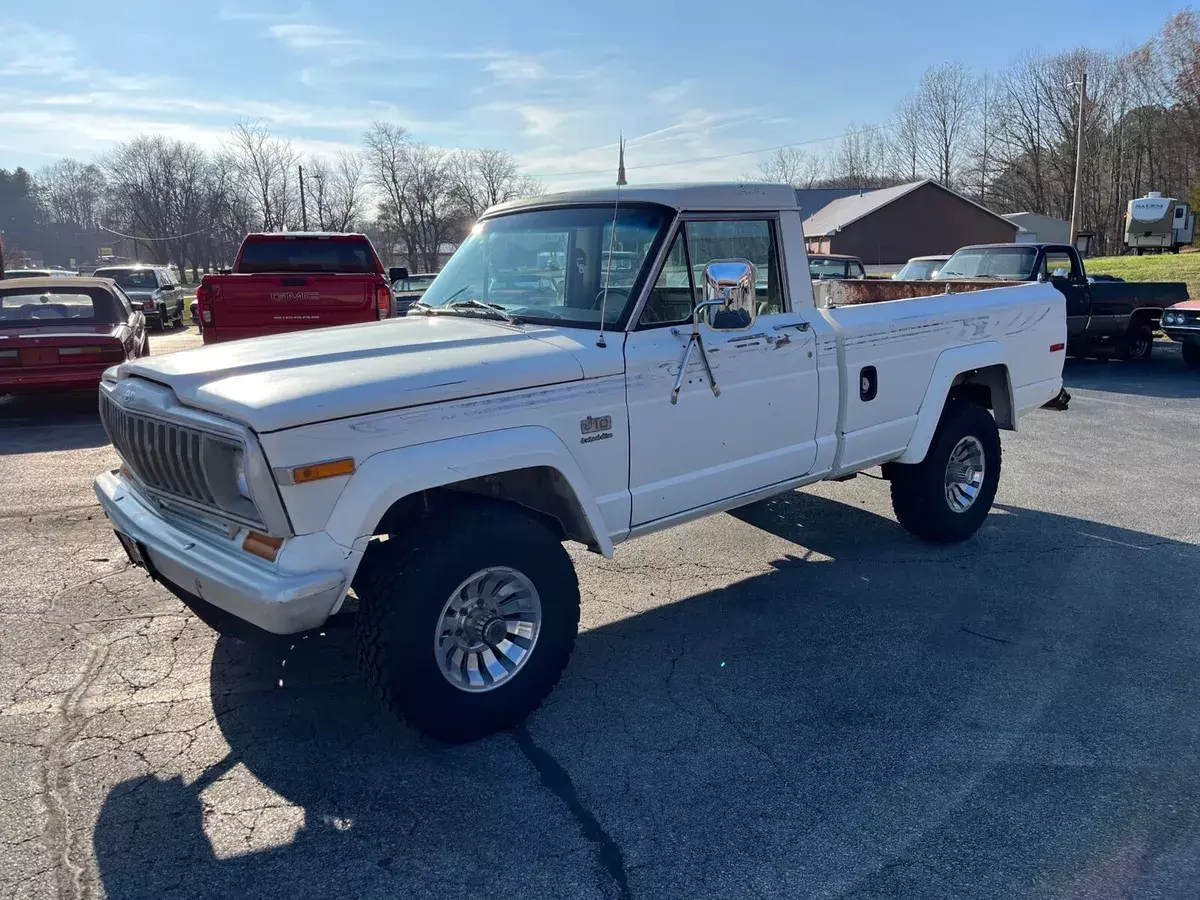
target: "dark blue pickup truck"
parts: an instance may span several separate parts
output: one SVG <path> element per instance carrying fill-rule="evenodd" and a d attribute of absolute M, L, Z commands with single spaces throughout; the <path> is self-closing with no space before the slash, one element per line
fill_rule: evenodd
<path fill-rule="evenodd" d="M 1111 345 L 1123 359 L 1149 360 L 1153 347 L 1153 332 L 1159 327 L 1164 309 L 1188 299 L 1187 285 L 1183 283 L 1137 282 L 1088 278 L 1083 263 L 1074 247 L 1062 244 L 990 244 L 962 247 L 946 262 L 935 277 L 936 281 L 996 280 L 1004 282 L 1047 280 L 1065 296 L 1068 331 L 1068 353 L 1084 357 L 1098 346 Z"/>

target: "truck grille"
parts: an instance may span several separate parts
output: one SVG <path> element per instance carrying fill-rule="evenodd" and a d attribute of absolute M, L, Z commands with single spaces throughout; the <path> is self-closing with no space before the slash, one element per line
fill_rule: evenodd
<path fill-rule="evenodd" d="M 204 432 L 124 410 L 102 391 L 100 406 L 101 417 L 110 439 L 125 462 L 139 479 L 150 488 L 216 509 L 217 504 L 208 486 L 201 463 Z"/>

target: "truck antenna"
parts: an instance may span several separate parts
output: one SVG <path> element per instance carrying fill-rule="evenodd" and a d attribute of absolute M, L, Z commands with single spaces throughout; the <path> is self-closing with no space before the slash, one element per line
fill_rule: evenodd
<path fill-rule="evenodd" d="M 625 173 L 624 152 L 625 143 L 622 134 L 620 138 L 618 173 L 612 225 L 610 231 L 610 241 L 600 313 L 599 331 L 596 346 L 602 348 L 607 347 L 604 335 L 605 318 L 607 299 L 613 264 L 613 256 L 621 187 L 627 184 Z"/>

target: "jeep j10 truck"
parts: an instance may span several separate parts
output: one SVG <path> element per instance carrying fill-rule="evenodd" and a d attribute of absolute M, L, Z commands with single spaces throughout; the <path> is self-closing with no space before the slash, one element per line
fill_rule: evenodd
<path fill-rule="evenodd" d="M 580 594 L 565 540 L 610 557 L 621 542 L 825 479 L 839 480 L 882 464 L 899 524 L 922 539 L 953 543 L 974 534 L 990 510 L 1000 474 L 1002 430 L 1059 393 L 1067 332 L 1063 294 L 1042 282 L 831 309 L 815 305 L 795 191 L 783 185 L 696 185 L 574 192 L 490 208 L 407 317 L 211 346 L 125 363 L 107 372 L 100 390 L 101 417 L 124 464 L 96 478 L 96 494 L 130 557 L 217 629 L 295 633 L 319 627 L 355 593 L 357 642 L 366 678 L 387 706 L 421 731 L 447 741 L 467 740 L 518 724 L 544 700 L 564 670 L 576 639 Z M 631 265 L 608 265 L 618 251 Z"/>

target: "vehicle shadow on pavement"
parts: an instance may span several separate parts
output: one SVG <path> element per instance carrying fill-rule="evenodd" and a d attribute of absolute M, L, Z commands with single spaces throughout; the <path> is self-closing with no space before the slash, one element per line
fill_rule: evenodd
<path fill-rule="evenodd" d="M 1063 375 L 1065 387 L 1070 390 L 1078 388 L 1113 393 L 1172 399 L 1200 399 L 1200 374 L 1184 367 L 1178 346 L 1159 341 L 1155 345 L 1155 356 L 1147 362 L 1132 362 L 1109 358 L 1069 359 L 1065 362 Z"/>
<path fill-rule="evenodd" d="M 91 391 L 0 396 L 0 455 L 91 448 L 107 445 L 109 441 L 99 417 L 97 392 Z"/>
<path fill-rule="evenodd" d="M 221 638 L 210 667 L 213 713 L 229 752 L 194 778 L 137 777 L 109 791 L 96 822 L 93 848 L 108 897 L 491 897 L 514 890 L 527 897 L 985 897 L 1200 896 L 1200 680 L 1195 663 L 1200 627 L 1194 587 L 1200 548 L 1161 537 L 1027 509 L 999 506 L 975 539 L 947 549 L 919 545 L 888 518 L 800 491 L 737 510 L 747 541 L 761 531 L 802 545 L 758 573 L 583 633 L 563 683 L 525 728 L 462 747 L 444 747 L 419 738 L 375 708 L 355 673 L 351 630 L 340 626 L 281 646 L 279 653 Z M 635 610 L 646 573 L 619 562 L 598 565 Z M 694 564 L 736 570 L 736 546 Z M 224 833 L 248 825 L 233 851 Z M 298 824 L 278 818 L 302 807 Z"/>

